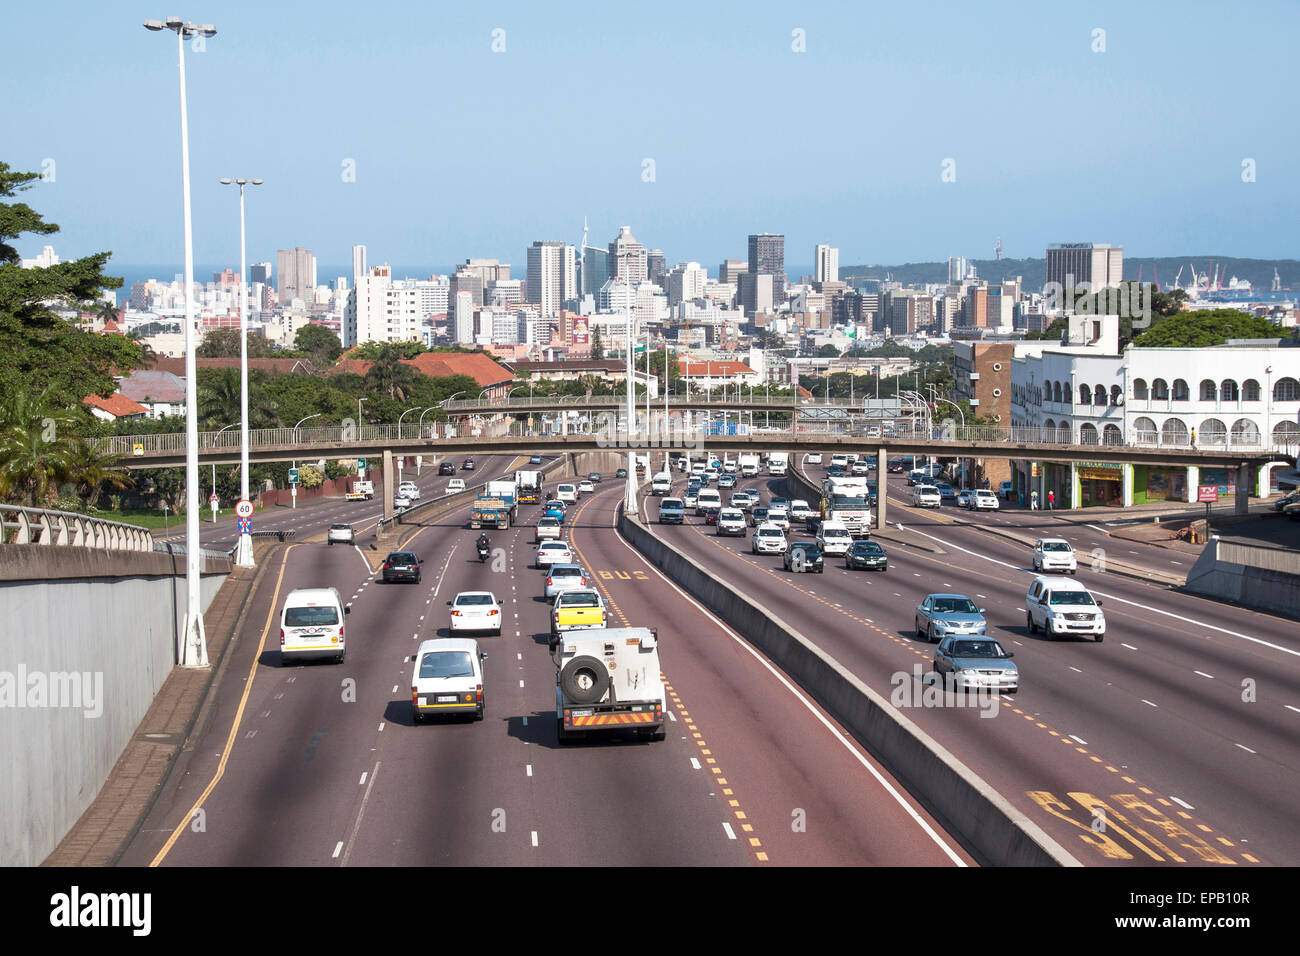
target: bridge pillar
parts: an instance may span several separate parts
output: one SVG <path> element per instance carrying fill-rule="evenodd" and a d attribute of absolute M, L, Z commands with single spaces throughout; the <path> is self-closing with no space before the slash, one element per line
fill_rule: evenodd
<path fill-rule="evenodd" d="M 386 449 L 383 453 L 383 490 L 384 508 L 383 513 L 385 519 L 391 519 L 394 513 L 393 500 L 396 486 L 393 480 L 393 471 L 394 465 L 392 451 Z"/>
<path fill-rule="evenodd" d="M 1134 484 L 1134 466 L 1131 463 L 1122 465 L 1121 478 L 1121 502 L 1123 507 L 1127 508 L 1133 506 Z"/>
<path fill-rule="evenodd" d="M 1080 507 L 1081 495 L 1081 480 L 1078 471 L 1078 463 L 1072 460 L 1069 464 L 1070 470 L 1069 474 L 1070 486 L 1070 500 L 1068 506 L 1072 511 Z"/>
<path fill-rule="evenodd" d="M 1245 515 L 1249 513 L 1249 497 L 1252 484 L 1254 480 L 1254 466 L 1249 464 L 1242 464 L 1237 471 L 1234 507 L 1234 515 Z"/>
<path fill-rule="evenodd" d="M 1200 478 L 1199 473 L 1200 470 L 1198 466 L 1189 466 L 1187 469 L 1187 476 L 1186 501 L 1189 503 L 1196 503 L 1198 499 L 1198 490 Z"/>
<path fill-rule="evenodd" d="M 883 446 L 877 449 L 877 465 L 876 469 L 877 483 L 877 519 L 875 528 L 883 528 L 886 522 L 887 506 L 886 502 L 887 496 L 888 461 L 887 449 Z"/>

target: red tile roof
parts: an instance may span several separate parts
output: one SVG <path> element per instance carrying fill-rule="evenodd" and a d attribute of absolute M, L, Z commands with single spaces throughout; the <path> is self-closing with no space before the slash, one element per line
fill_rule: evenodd
<path fill-rule="evenodd" d="M 421 353 L 413 359 L 403 361 L 429 377 L 445 377 L 455 375 L 467 375 L 474 379 L 479 386 L 485 388 L 514 380 L 512 373 L 483 352 L 468 353 Z M 372 363 L 366 359 L 340 359 L 333 369 L 333 373 L 348 372 L 365 376 Z"/>
<path fill-rule="evenodd" d="M 688 359 L 680 359 L 679 364 L 679 374 L 693 376 L 726 376 L 753 375 L 756 371 L 742 362 L 729 360 L 725 361 L 704 361 Z"/>
<path fill-rule="evenodd" d="M 147 408 L 122 394 L 118 392 L 106 398 L 98 395 L 91 395 L 84 398 L 83 402 L 106 412 L 116 418 L 128 417 L 135 415 L 145 415 L 149 412 Z"/>

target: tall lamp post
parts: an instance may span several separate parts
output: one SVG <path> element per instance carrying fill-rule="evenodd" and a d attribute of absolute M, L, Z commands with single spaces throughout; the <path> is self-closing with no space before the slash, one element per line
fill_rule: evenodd
<path fill-rule="evenodd" d="M 239 286 L 240 290 L 241 400 L 241 500 L 250 500 L 249 477 L 248 395 L 247 343 L 248 327 L 247 315 L 246 248 L 244 190 L 246 185 L 262 185 L 263 179 L 221 178 L 221 184 L 237 184 L 239 188 L 240 212 L 240 233 L 241 265 Z M 250 533 L 240 533 L 234 562 L 238 567 L 251 568 L 255 566 Z"/>
<path fill-rule="evenodd" d="M 625 382 L 627 423 L 625 432 L 628 444 L 627 463 L 627 475 L 625 493 L 625 514 L 633 516 L 637 515 L 637 509 L 635 477 L 635 458 L 632 445 L 633 430 L 635 426 L 635 405 L 633 385 L 634 368 L 633 363 L 633 344 L 634 340 L 631 311 L 631 301 L 632 289 L 625 250 L 624 257 L 624 279 L 626 286 L 625 305 L 626 357 L 626 377 Z"/>
<path fill-rule="evenodd" d="M 293 439 L 295 446 L 298 442 L 298 428 L 305 422 L 317 417 L 322 417 L 323 413 L 317 413 L 306 417 L 298 421 L 293 428 Z M 296 509 L 296 501 L 297 495 L 296 490 L 297 486 L 295 483 L 291 488 L 291 509 Z M 296 456 L 292 462 L 292 467 L 296 468 Z"/>
<path fill-rule="evenodd" d="M 208 667 L 208 659 L 202 610 L 200 569 L 197 405 L 193 284 L 193 259 L 184 44 L 186 38 L 200 36 L 207 38 L 214 36 L 217 30 L 210 24 L 197 25 L 173 16 L 164 21 L 146 20 L 143 25 L 150 31 L 172 30 L 178 37 L 178 69 L 179 77 L 185 278 L 186 425 L 186 484 L 187 516 L 186 527 L 187 601 L 180 656 L 181 667 Z"/>
<path fill-rule="evenodd" d="M 215 460 L 211 465 L 212 471 L 212 481 L 211 485 L 212 491 L 212 495 L 216 496 Z M 222 432 L 234 426 L 239 423 L 229 423 L 216 431 L 217 437 Z M 216 515 L 214 510 L 213 522 L 216 523 Z M 214 437 L 214 445 L 217 445 L 217 439 Z"/>

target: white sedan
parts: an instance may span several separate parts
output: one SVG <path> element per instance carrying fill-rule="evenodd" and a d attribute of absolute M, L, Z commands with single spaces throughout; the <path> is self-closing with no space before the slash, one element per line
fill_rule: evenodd
<path fill-rule="evenodd" d="M 399 493 L 393 498 L 393 506 L 394 510 L 404 510 L 410 508 L 412 504 L 411 500 L 407 495 Z"/>
<path fill-rule="evenodd" d="M 589 480 L 583 480 L 579 482 L 578 489 L 579 493 L 594 493 L 594 484 Z"/>
<path fill-rule="evenodd" d="M 805 463 L 811 465 L 821 465 L 823 459 L 821 453 L 812 453 L 805 456 Z"/>
<path fill-rule="evenodd" d="M 557 563 L 572 563 L 574 558 L 573 552 L 569 544 L 562 540 L 547 540 L 540 543 L 536 556 L 535 566 L 540 569 L 549 567 Z"/>
<path fill-rule="evenodd" d="M 500 604 L 493 593 L 484 591 L 460 592 L 448 605 L 451 607 L 449 629 L 453 634 L 459 631 L 488 631 L 500 636 L 502 628 L 502 613 Z"/>
<path fill-rule="evenodd" d="M 783 554 L 786 550 L 786 541 L 784 533 L 776 524 L 764 523 L 757 527 L 751 540 L 751 546 L 753 553 L 774 553 Z"/>

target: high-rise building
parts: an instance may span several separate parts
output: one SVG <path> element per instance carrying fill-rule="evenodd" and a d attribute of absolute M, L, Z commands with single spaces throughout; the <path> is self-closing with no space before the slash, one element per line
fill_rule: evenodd
<path fill-rule="evenodd" d="M 663 252 L 659 249 L 652 249 L 647 254 L 647 277 L 650 282 L 663 287 L 663 280 L 667 273 L 666 260 Z"/>
<path fill-rule="evenodd" d="M 524 301 L 523 282 L 518 279 L 491 280 L 484 291 L 485 305 L 518 305 Z"/>
<path fill-rule="evenodd" d="M 622 226 L 618 237 L 609 243 L 608 254 L 608 277 L 639 283 L 645 281 L 648 277 L 647 253 L 645 247 L 632 236 L 629 226 Z"/>
<path fill-rule="evenodd" d="M 272 277 L 272 264 L 269 262 L 255 263 L 249 267 L 249 284 L 260 283 L 264 285 L 270 285 Z"/>
<path fill-rule="evenodd" d="M 1049 244 L 1046 253 L 1046 283 L 1070 291 L 1082 286 L 1093 292 L 1111 286 L 1120 285 L 1123 277 L 1123 246 L 1113 247 L 1107 244 L 1080 243 Z"/>
<path fill-rule="evenodd" d="M 467 292 L 471 297 L 471 302 L 477 306 L 483 304 L 484 282 L 480 273 L 465 266 L 461 266 L 451 278 L 449 285 L 449 301 L 454 303 L 459 292 Z"/>
<path fill-rule="evenodd" d="M 307 303 L 314 301 L 314 292 L 316 285 L 316 259 L 309 249 L 298 247 L 292 250 L 277 250 L 278 290 L 279 304 L 288 306 L 295 298 Z"/>
<path fill-rule="evenodd" d="M 952 285 L 961 283 L 966 278 L 968 270 L 968 263 L 966 257 L 950 257 L 948 261 L 948 284 Z"/>
<path fill-rule="evenodd" d="M 371 267 L 349 294 L 342 324 L 342 344 L 347 347 L 368 342 L 422 341 L 425 313 L 423 292 L 414 281 L 392 281 L 390 267 L 384 265 Z"/>
<path fill-rule="evenodd" d="M 719 281 L 730 284 L 734 286 L 738 286 L 739 276 L 747 271 L 747 265 L 745 260 L 726 259 L 719 267 Z"/>
<path fill-rule="evenodd" d="M 354 286 L 363 277 L 367 275 L 367 251 L 365 245 L 355 245 L 352 247 L 353 269 L 353 278 Z"/>
<path fill-rule="evenodd" d="M 675 266 L 667 275 L 665 284 L 669 307 L 674 306 L 682 302 L 704 297 L 707 272 L 696 261 Z"/>
<path fill-rule="evenodd" d="M 573 246 L 560 241 L 537 241 L 527 251 L 526 296 L 528 302 L 539 306 L 541 314 L 547 317 L 558 315 L 566 300 L 577 298 L 575 279 L 575 251 Z"/>
<path fill-rule="evenodd" d="M 752 276 L 771 275 L 771 301 L 773 307 L 784 302 L 785 288 L 784 236 L 779 234 L 751 234 L 748 238 L 748 273 Z M 741 303 L 746 312 L 751 315 L 758 311 L 764 311 L 745 298 L 742 285 Z M 758 289 L 758 285 L 754 284 L 751 288 Z"/>
<path fill-rule="evenodd" d="M 595 296 L 610 276 L 609 271 L 609 254 L 607 250 L 589 245 L 583 245 L 581 252 L 581 292 L 584 297 L 589 295 Z"/>
<path fill-rule="evenodd" d="M 838 282 L 838 256 L 839 250 L 826 244 L 818 244 L 815 250 L 815 278 L 817 282 Z"/>
<path fill-rule="evenodd" d="M 475 307 L 472 295 L 468 290 L 455 292 L 451 302 L 453 310 L 452 318 L 453 336 L 455 343 L 459 345 L 474 345 L 474 317 Z"/>

